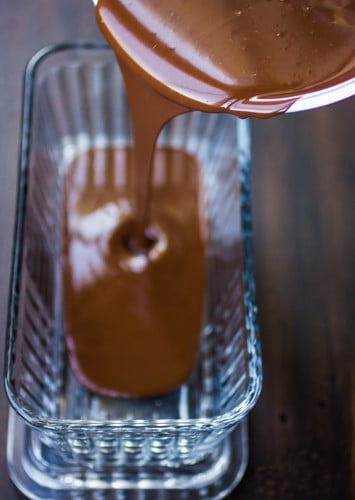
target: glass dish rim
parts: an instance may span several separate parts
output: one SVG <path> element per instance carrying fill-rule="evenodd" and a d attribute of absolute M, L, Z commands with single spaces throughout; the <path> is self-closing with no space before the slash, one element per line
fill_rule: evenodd
<path fill-rule="evenodd" d="M 112 49 L 105 43 L 78 42 L 80 43 L 67 43 L 44 47 L 34 54 L 25 68 L 23 86 L 20 148 L 18 174 L 16 209 L 10 284 L 7 312 L 4 385 L 6 394 L 11 407 L 31 426 L 51 431 L 60 429 L 73 431 L 84 428 L 99 431 L 104 429 L 109 430 L 149 429 L 149 433 L 160 430 L 178 431 L 186 428 L 206 431 L 235 426 L 253 407 L 261 391 L 262 375 L 259 334 L 255 301 L 255 285 L 251 246 L 250 207 L 250 195 L 248 170 L 250 161 L 249 150 L 244 148 L 248 155 L 244 162 L 244 171 L 240 173 L 246 180 L 241 198 L 242 242 L 244 262 L 243 271 L 245 313 L 246 327 L 248 331 L 248 345 L 249 365 L 252 358 L 255 376 L 250 378 L 247 392 L 249 396 L 232 409 L 218 416 L 180 419 L 147 419 L 117 420 L 70 419 L 37 415 L 21 404 L 21 400 L 15 388 L 14 379 L 11 375 L 16 344 L 19 285 L 21 281 L 21 264 L 28 176 L 31 145 L 31 126 L 33 111 L 33 99 L 37 68 L 42 61 L 55 53 L 69 51 L 107 51 Z M 249 128 L 245 119 L 239 121 L 241 127 Z"/>

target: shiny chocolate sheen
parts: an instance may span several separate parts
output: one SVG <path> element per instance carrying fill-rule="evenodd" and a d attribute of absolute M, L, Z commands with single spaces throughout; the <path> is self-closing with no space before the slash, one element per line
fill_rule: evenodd
<path fill-rule="evenodd" d="M 137 251 L 131 239 L 135 232 L 136 221 L 132 203 L 132 150 L 108 148 L 91 150 L 76 158 L 68 168 L 65 193 L 65 222 L 63 260 L 63 275 L 65 330 L 70 363 L 78 379 L 88 388 L 103 395 L 127 397 L 148 397 L 163 394 L 178 388 L 192 373 L 198 356 L 200 333 L 203 320 L 205 277 L 205 231 L 200 214 L 201 209 L 199 167 L 194 158 L 183 151 L 168 149 L 157 149 L 155 157 L 155 177 L 165 179 L 164 183 L 151 181 L 150 224 L 146 234 L 146 247 L 144 252 Z M 117 184 L 117 171 L 124 172 L 121 184 Z M 96 185 L 94 178 L 106 179 L 102 185 Z"/>
<path fill-rule="evenodd" d="M 178 114 L 193 110 L 233 113 L 242 117 L 255 115 L 265 117 L 285 111 L 303 95 L 335 85 L 355 76 L 355 0 L 98 0 L 96 13 L 99 27 L 115 52 L 126 84 L 132 117 L 134 147 L 131 169 L 132 191 L 125 204 L 130 216 L 125 220 L 114 188 L 108 184 L 104 190 L 76 190 L 75 183 L 69 185 L 66 208 L 67 232 L 64 251 L 64 295 L 67 342 L 71 364 L 78 378 L 88 387 L 103 394 L 131 397 L 153 396 L 168 392 L 187 380 L 198 354 L 205 281 L 205 251 L 199 210 L 198 168 L 185 152 L 160 152 L 169 166 L 191 163 L 190 170 L 195 172 L 195 180 L 188 192 L 167 186 L 155 202 L 152 175 L 152 162 L 156 140 L 164 123 Z M 103 207 L 112 217 L 109 225 L 99 224 L 95 240 L 95 226 Z M 76 171 L 80 162 L 89 163 L 100 153 L 94 151 L 76 160 L 70 169 Z M 111 158 L 117 154 L 105 152 L 105 168 L 110 170 Z M 164 220 L 168 206 L 179 219 Z M 70 200 L 79 196 L 81 204 Z M 79 226 L 73 231 L 73 220 Z M 91 237 L 85 238 L 85 229 Z"/>
<path fill-rule="evenodd" d="M 355 0 L 134 0 L 98 0 L 97 17 L 100 28 L 120 59 L 136 71 L 141 77 L 165 96 L 185 106 L 211 111 L 230 111 L 242 116 L 249 115 L 266 116 L 284 111 L 301 95 L 335 85 L 355 76 Z"/>

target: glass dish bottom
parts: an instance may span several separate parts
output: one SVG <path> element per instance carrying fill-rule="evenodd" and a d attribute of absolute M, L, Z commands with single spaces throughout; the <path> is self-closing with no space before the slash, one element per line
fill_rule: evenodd
<path fill-rule="evenodd" d="M 38 438 L 36 431 L 25 423 L 14 411 L 10 409 L 9 418 L 7 455 L 10 477 L 19 490 L 29 498 L 35 500 L 44 499 L 48 500 L 73 498 L 78 499 L 105 499 L 130 500 L 137 499 L 181 500 L 216 499 L 225 497 L 242 479 L 247 465 L 248 457 L 248 431 L 247 418 L 243 419 L 239 426 L 224 439 L 218 450 L 214 450 L 213 457 L 197 464 L 178 468 L 161 467 L 157 470 L 131 467 L 119 467 L 109 474 L 96 469 L 89 469 L 65 463 L 53 450 L 49 452 Z"/>

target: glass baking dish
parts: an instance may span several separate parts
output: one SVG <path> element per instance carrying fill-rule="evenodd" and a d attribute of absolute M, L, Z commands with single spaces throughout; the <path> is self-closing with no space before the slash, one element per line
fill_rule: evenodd
<path fill-rule="evenodd" d="M 104 45 L 79 44 L 59 46 L 42 50 L 31 60 L 26 70 L 16 226 L 8 317 L 5 386 L 11 407 L 8 444 L 8 458 L 10 473 L 16 485 L 31 498 L 102 498 L 137 498 L 128 496 L 141 489 L 141 498 L 159 492 L 159 498 L 218 498 L 224 496 L 242 477 L 247 461 L 246 416 L 256 402 L 261 386 L 261 361 L 256 312 L 252 263 L 249 167 L 250 151 L 248 122 L 227 115 L 192 112 L 175 118 L 164 127 L 158 139 L 158 147 L 182 148 L 197 158 L 200 168 L 208 223 L 206 311 L 201 337 L 198 363 L 190 379 L 176 391 L 166 396 L 137 400 L 103 397 L 88 390 L 76 380 L 67 361 L 62 318 L 61 265 L 63 218 L 63 181 L 68 164 L 78 155 L 92 147 L 123 146 L 132 144 L 129 114 L 124 86 L 113 53 Z"/>

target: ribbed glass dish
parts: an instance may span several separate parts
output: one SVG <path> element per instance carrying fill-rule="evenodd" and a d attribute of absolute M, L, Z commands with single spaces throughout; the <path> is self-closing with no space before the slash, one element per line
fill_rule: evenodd
<path fill-rule="evenodd" d="M 249 139 L 248 122 L 230 116 L 194 112 L 177 117 L 164 127 L 157 145 L 183 149 L 195 156 L 200 166 L 208 224 L 206 315 L 202 330 L 198 364 L 190 380 L 171 395 L 143 400 L 128 400 L 104 397 L 88 391 L 74 377 L 67 361 L 62 321 L 61 268 L 63 213 L 63 178 L 67 166 L 76 156 L 92 147 L 126 146 L 132 143 L 129 114 L 124 87 L 114 56 L 106 46 L 65 45 L 43 50 L 32 59 L 26 71 L 17 217 L 8 321 L 5 385 L 11 407 L 8 447 L 10 473 L 16 484 L 31 498 L 102 498 L 136 498 L 131 493 L 140 489 L 148 495 L 159 491 L 159 498 L 213 498 L 224 496 L 243 475 L 247 458 L 246 416 L 256 401 L 261 387 L 261 362 L 255 304 L 250 242 L 251 237 L 249 185 Z"/>

